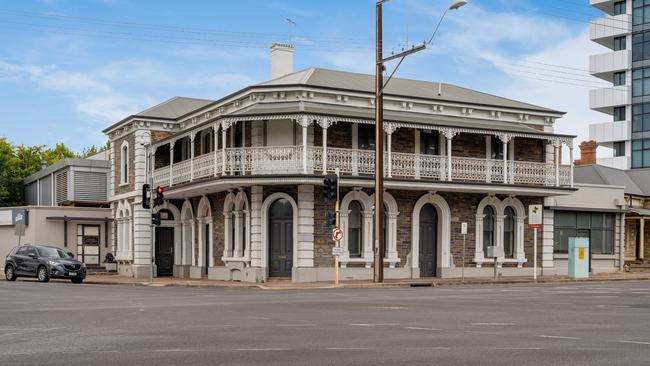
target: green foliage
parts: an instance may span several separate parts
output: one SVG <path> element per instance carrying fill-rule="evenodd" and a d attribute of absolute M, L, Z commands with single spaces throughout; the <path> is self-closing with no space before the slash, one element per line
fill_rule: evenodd
<path fill-rule="evenodd" d="M 66 158 L 85 158 L 105 150 L 109 147 L 108 143 L 102 147 L 97 147 L 93 146 L 83 149 L 82 154 L 76 154 L 63 143 L 58 143 L 53 147 L 49 147 L 44 145 L 36 146 L 13 145 L 6 137 L 0 137 L 0 207 L 15 206 L 24 205 L 24 188 L 23 183 L 24 179 L 41 169 L 41 161 L 45 161 L 48 166 Z"/>

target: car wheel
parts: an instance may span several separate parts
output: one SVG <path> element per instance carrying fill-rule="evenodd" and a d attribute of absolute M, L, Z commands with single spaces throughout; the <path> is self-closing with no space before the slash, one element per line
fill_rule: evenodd
<path fill-rule="evenodd" d="M 17 278 L 17 276 L 14 269 L 12 265 L 7 265 L 5 269 L 5 277 L 7 281 L 15 281 Z"/>
<path fill-rule="evenodd" d="M 71 279 L 71 282 L 77 284 L 79 284 L 83 282 L 83 279 L 81 278 L 75 278 Z"/>
<path fill-rule="evenodd" d="M 44 266 L 40 266 L 38 269 L 37 273 L 38 275 L 38 281 L 41 282 L 48 282 L 49 280 L 49 275 L 46 267 Z"/>

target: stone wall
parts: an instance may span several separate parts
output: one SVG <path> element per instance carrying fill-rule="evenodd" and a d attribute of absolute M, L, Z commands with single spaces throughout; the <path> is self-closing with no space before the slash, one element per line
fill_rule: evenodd
<path fill-rule="evenodd" d="M 514 138 L 514 160 L 517 161 L 540 162 L 544 162 L 545 143 L 543 140 L 527 138 Z"/>
<path fill-rule="evenodd" d="M 461 133 L 453 138 L 452 143 L 452 156 L 459 157 L 480 158 L 485 159 L 486 155 L 486 139 L 485 135 L 467 134 Z"/>

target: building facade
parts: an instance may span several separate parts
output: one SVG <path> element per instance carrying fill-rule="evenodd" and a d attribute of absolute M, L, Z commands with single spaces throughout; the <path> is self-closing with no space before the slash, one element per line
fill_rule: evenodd
<path fill-rule="evenodd" d="M 590 125 L 590 139 L 595 140 L 598 145 L 612 149 L 612 156 L 598 159 L 599 164 L 625 170 L 650 167 L 650 5 L 650 1 L 640 0 L 625 0 L 621 1 L 607 0 L 590 0 L 591 5 L 607 14 L 590 25 L 590 36 L 591 40 L 609 49 L 609 52 L 590 56 L 590 72 L 594 76 L 613 84 L 609 87 L 591 90 L 590 95 L 590 108 L 611 116 L 608 122 Z"/>
<path fill-rule="evenodd" d="M 120 273 L 146 278 L 154 268 L 156 275 L 261 282 L 276 277 L 302 282 L 333 280 L 334 275 L 331 232 L 326 220 L 335 203 L 324 200 L 323 175 L 340 171 L 342 246 L 341 267 L 342 279 L 371 279 L 373 266 L 374 76 L 313 68 L 292 73 L 293 46 L 272 45 L 272 80 L 245 88 L 216 101 L 176 98 L 121 121 L 105 130 L 112 142 L 111 205 L 116 219 L 114 245 Z M 492 275 L 493 258 L 486 258 L 487 246 L 502 246 L 506 255 L 496 261 L 503 275 L 531 274 L 533 237 L 526 225 L 527 205 L 544 203 L 544 198 L 574 193 L 571 165 L 561 165 L 560 150 L 564 144 L 572 150 L 573 136 L 553 134 L 553 125 L 564 113 L 443 83 L 396 79 L 386 88 L 385 105 L 385 235 L 385 278 L 458 277 L 463 266 L 468 276 Z M 152 231 L 151 212 L 141 207 L 140 188 L 147 181 L 166 188 L 164 205 L 156 208 L 163 222 Z M 553 274 L 553 230 L 551 222 L 538 236 L 540 265 Z M 462 222 L 469 223 L 466 238 L 459 233 Z"/>

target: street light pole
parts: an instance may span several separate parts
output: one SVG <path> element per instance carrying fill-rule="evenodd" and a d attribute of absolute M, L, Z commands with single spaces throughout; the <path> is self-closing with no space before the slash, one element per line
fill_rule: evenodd
<path fill-rule="evenodd" d="M 453 0 L 441 17 L 428 41 L 383 59 L 382 4 L 390 0 L 377 0 L 376 5 L 376 59 L 375 82 L 375 187 L 374 214 L 374 261 L 373 282 L 378 283 L 383 282 L 384 276 L 384 253 L 385 249 L 384 226 L 384 201 L 383 197 L 384 185 L 384 166 L 383 93 L 386 86 L 390 81 L 406 56 L 425 50 L 432 41 L 448 11 L 458 9 L 467 4 L 467 0 Z M 385 83 L 383 77 L 384 63 L 400 58 L 399 62 Z"/>

